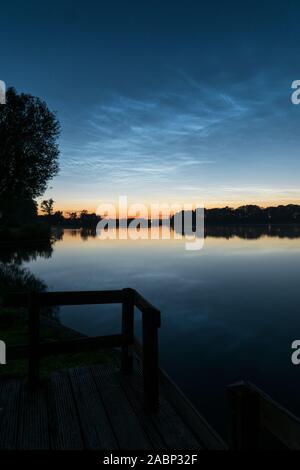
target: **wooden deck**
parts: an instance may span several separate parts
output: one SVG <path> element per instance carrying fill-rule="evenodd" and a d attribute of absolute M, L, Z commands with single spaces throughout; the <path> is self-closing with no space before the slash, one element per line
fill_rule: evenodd
<path fill-rule="evenodd" d="M 143 405 L 143 390 L 140 369 L 135 363 L 134 373 L 127 375 L 121 373 L 117 364 L 103 364 L 89 367 L 80 367 L 52 373 L 47 383 L 42 385 L 37 389 L 29 389 L 26 381 L 19 379 L 0 379 L 0 449 L 120 449 L 124 450 L 151 449 L 223 449 L 225 445 L 222 440 L 211 428 L 166 376 L 160 378 L 159 412 L 149 414 L 145 413 Z"/>
<path fill-rule="evenodd" d="M 28 380 L 12 379 L 0 380 L 0 449 L 55 449 L 148 450 L 179 449 L 194 450 L 227 448 L 223 441 L 199 414 L 178 388 L 159 367 L 158 354 L 158 330 L 161 324 L 161 313 L 134 289 L 126 288 L 121 290 L 101 291 L 24 293 L 7 296 L 6 304 L 15 308 L 22 307 L 28 309 L 29 344 L 7 347 L 7 360 L 28 357 Z M 82 337 L 50 342 L 41 342 L 39 333 L 41 321 L 40 309 L 44 306 L 66 305 L 103 304 L 117 303 L 122 305 L 122 333 L 108 336 Z M 52 373 L 46 384 L 40 383 L 40 359 L 47 356 L 76 352 L 98 350 L 105 347 L 121 349 L 120 362 L 88 367 L 80 367 Z M 142 344 L 134 337 L 134 319 L 135 309 L 142 314 Z"/>

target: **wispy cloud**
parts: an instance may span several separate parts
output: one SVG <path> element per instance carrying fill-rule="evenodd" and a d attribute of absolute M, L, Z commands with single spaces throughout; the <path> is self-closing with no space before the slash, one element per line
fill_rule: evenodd
<path fill-rule="evenodd" d="M 143 174 L 145 184 L 149 176 L 153 184 L 153 174 L 160 182 L 186 170 L 197 171 L 197 167 L 214 163 L 215 161 L 207 147 L 207 139 L 217 133 L 221 127 L 225 128 L 232 121 L 240 118 L 247 113 L 247 108 L 228 95 L 220 94 L 219 101 L 213 92 L 204 88 L 195 95 L 194 89 L 179 92 L 169 91 L 144 99 L 134 99 L 113 94 L 106 103 L 96 105 L 82 126 L 81 132 L 84 137 L 80 143 L 75 145 L 69 142 L 63 142 L 64 152 L 63 171 L 70 172 L 74 175 L 84 172 L 95 177 L 100 170 L 101 177 L 117 183 L 125 178 L 131 178 L 134 173 Z"/>
<path fill-rule="evenodd" d="M 260 192 L 269 193 L 277 193 L 275 194 L 282 193 L 296 193 L 300 194 L 300 187 L 298 188 L 284 188 L 278 187 L 272 188 L 252 187 L 242 186 L 244 187 L 236 187 L 226 188 L 228 187 L 222 188 L 223 191 L 228 192 L 245 192 L 262 193 Z"/>
<path fill-rule="evenodd" d="M 76 134 L 64 133 L 62 141 L 61 179 L 72 180 L 73 189 L 92 192 L 92 188 L 97 187 L 97 193 L 135 191 L 154 193 L 164 188 L 165 192 L 201 193 L 217 197 L 246 194 L 250 197 L 277 193 L 284 197 L 298 196 L 298 190 L 280 188 L 278 184 L 270 183 L 270 167 L 276 162 L 283 165 L 288 155 L 282 153 L 282 149 L 290 149 L 293 136 L 285 124 L 286 108 L 279 103 L 284 99 L 282 90 L 271 88 L 264 76 L 258 76 L 239 83 L 231 83 L 227 87 L 217 88 L 200 82 L 186 73 L 178 72 L 179 83 L 158 93 L 149 93 L 142 98 L 134 98 L 114 93 L 87 109 L 84 117 L 79 121 L 72 117 L 69 127 L 76 130 Z M 260 184 L 254 184 L 255 166 L 248 172 L 244 170 L 256 161 L 260 166 Z"/>

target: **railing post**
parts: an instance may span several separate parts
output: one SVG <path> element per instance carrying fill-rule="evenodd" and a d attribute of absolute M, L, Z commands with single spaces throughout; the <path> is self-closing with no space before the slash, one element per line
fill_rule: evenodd
<path fill-rule="evenodd" d="M 29 296 L 28 322 L 29 332 L 29 359 L 28 366 L 29 384 L 32 386 L 37 386 L 39 382 L 39 323 L 40 307 L 38 298 L 37 294 L 32 292 Z"/>
<path fill-rule="evenodd" d="M 142 316 L 142 325 L 143 347 L 143 372 L 144 394 L 144 402 L 145 410 L 151 413 L 157 411 L 159 406 L 159 375 L 158 352 L 158 329 L 160 321 L 160 312 L 151 308 L 143 309 Z"/>
<path fill-rule="evenodd" d="M 257 450 L 259 447 L 260 423 L 260 399 L 259 394 L 242 382 L 228 386 L 228 391 L 230 411 L 230 426 L 229 435 L 231 447 L 235 450 Z"/>
<path fill-rule="evenodd" d="M 132 346 L 134 341 L 134 290 L 130 288 L 124 288 L 123 291 L 122 316 L 122 334 L 127 344 L 122 347 L 121 368 L 122 372 L 128 374 L 132 372 L 133 368 Z"/>

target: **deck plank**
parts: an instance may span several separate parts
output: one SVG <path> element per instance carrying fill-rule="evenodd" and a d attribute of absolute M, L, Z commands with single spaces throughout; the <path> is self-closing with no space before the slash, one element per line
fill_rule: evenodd
<path fill-rule="evenodd" d="M 154 449 L 158 450 L 162 450 L 169 449 L 162 435 L 150 416 L 144 410 L 143 404 L 138 398 L 134 392 L 130 383 L 131 379 L 127 375 L 120 373 L 120 383 L 126 394 L 128 399 L 132 406 L 152 444 Z"/>
<path fill-rule="evenodd" d="M 143 409 L 143 391 L 142 374 L 139 366 L 135 365 L 133 373 L 129 375 L 123 375 L 114 363 L 85 367 L 78 367 L 65 371 L 53 372 L 50 377 L 47 388 L 42 386 L 35 390 L 28 389 L 23 379 L 0 379 L 0 449 L 114 449 L 119 448 L 123 450 L 138 449 L 154 449 L 158 450 L 169 449 L 180 450 L 185 449 L 222 448 L 222 442 L 215 435 L 204 420 L 193 408 L 181 391 L 175 390 L 175 385 L 169 380 L 160 383 L 160 407 L 158 413 L 148 415 Z"/>
<path fill-rule="evenodd" d="M 0 449 L 7 449 L 9 450 L 16 449 L 17 443 L 18 415 L 20 393 L 21 381 L 17 379 L 1 379 L 0 384 Z"/>
<path fill-rule="evenodd" d="M 67 372 L 56 372 L 51 374 L 49 388 L 49 413 L 50 435 L 51 447 L 55 449 L 81 449 L 84 447 L 76 408 L 73 397 L 71 385 Z"/>
<path fill-rule="evenodd" d="M 103 400 L 105 407 L 121 449 L 152 449 L 152 445 L 139 421 L 116 376 L 116 372 L 113 366 L 110 364 L 90 367 L 98 388 Z"/>
<path fill-rule="evenodd" d="M 159 429 L 168 448 L 180 450 L 184 449 L 199 450 L 203 449 L 202 445 L 186 424 L 178 414 L 173 407 L 165 397 L 162 389 L 160 389 L 160 399 L 159 412 L 151 415 L 151 418 L 157 429 Z M 128 382 L 139 403 L 143 403 L 143 391 L 142 374 L 140 368 L 136 367 L 134 372 L 129 378 Z"/>
<path fill-rule="evenodd" d="M 160 385 L 164 395 L 188 427 L 191 429 L 204 449 L 223 450 L 228 448 L 226 444 L 223 440 L 198 411 L 178 387 L 163 370 L 160 369 Z"/>
<path fill-rule="evenodd" d="M 46 394 L 44 389 L 40 388 L 33 390 L 29 389 L 25 381 L 24 381 L 21 387 L 20 399 L 18 432 L 17 447 L 19 449 L 34 449 L 38 450 L 43 449 L 49 449 L 50 443 Z"/>
<path fill-rule="evenodd" d="M 100 395 L 90 370 L 86 367 L 82 367 L 78 368 L 69 369 L 69 374 L 73 389 L 73 391 L 79 414 L 81 425 L 83 432 L 83 436 L 85 447 L 89 449 L 117 449 L 118 445 L 108 418 Z"/>

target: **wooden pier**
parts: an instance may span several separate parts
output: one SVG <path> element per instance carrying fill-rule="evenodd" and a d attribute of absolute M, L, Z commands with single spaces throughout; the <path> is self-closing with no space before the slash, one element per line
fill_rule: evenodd
<path fill-rule="evenodd" d="M 35 294 L 18 294 L 7 299 L 6 303 L 14 306 L 28 307 L 29 319 L 29 344 L 7 348 L 7 360 L 28 357 L 29 379 L 0 378 L 0 449 L 158 449 L 225 449 L 226 445 L 167 375 L 158 366 L 158 329 L 160 325 L 160 312 L 132 288 L 117 291 L 77 292 L 58 292 Z M 91 304 L 120 303 L 122 307 L 122 333 L 103 337 L 81 338 L 43 343 L 39 340 L 40 308 L 46 305 L 79 305 Z M 40 358 L 51 355 L 103 348 L 119 347 L 121 351 L 119 363 L 110 363 L 53 372 L 45 383 L 39 380 L 39 366 Z M 142 345 L 134 337 L 134 313 L 136 308 L 142 313 Z"/>
<path fill-rule="evenodd" d="M 170 402 L 167 391 L 161 385 L 159 410 L 155 413 L 146 413 L 143 406 L 143 390 L 140 370 L 137 367 L 131 375 L 124 375 L 115 364 L 104 364 L 95 366 L 75 368 L 52 373 L 46 386 L 41 386 L 33 390 L 29 388 L 25 380 L 12 379 L 0 380 L 0 449 L 119 449 L 124 450 L 147 449 L 218 449 L 226 447 L 224 443 L 188 402 L 183 405 L 189 409 L 184 415 L 182 406 L 179 402 L 177 407 Z"/>
<path fill-rule="evenodd" d="M 135 290 L 128 288 L 123 290 L 82 292 L 56 292 L 17 294 L 6 298 L 6 305 L 28 308 L 29 344 L 7 347 L 7 361 L 28 358 L 28 378 L 0 378 L 0 449 L 54 449 L 149 450 L 177 450 L 228 449 L 227 445 L 159 366 L 158 345 L 158 330 L 160 326 L 160 312 Z M 300 449 L 300 420 L 254 385 L 246 382 L 239 382 L 228 387 L 230 419 L 229 426 L 229 443 L 231 449 L 242 450 L 271 449 Z M 97 304 L 118 303 L 122 305 L 122 330 L 120 334 L 96 337 L 77 337 L 60 341 L 40 342 L 40 309 L 44 306 Z M 52 372 L 46 380 L 40 381 L 40 358 L 59 354 L 97 350 L 103 348 L 119 348 L 120 354 L 109 363 Z M 135 310 L 139 310 L 142 316 L 142 343 L 134 336 L 134 320 Z"/>

